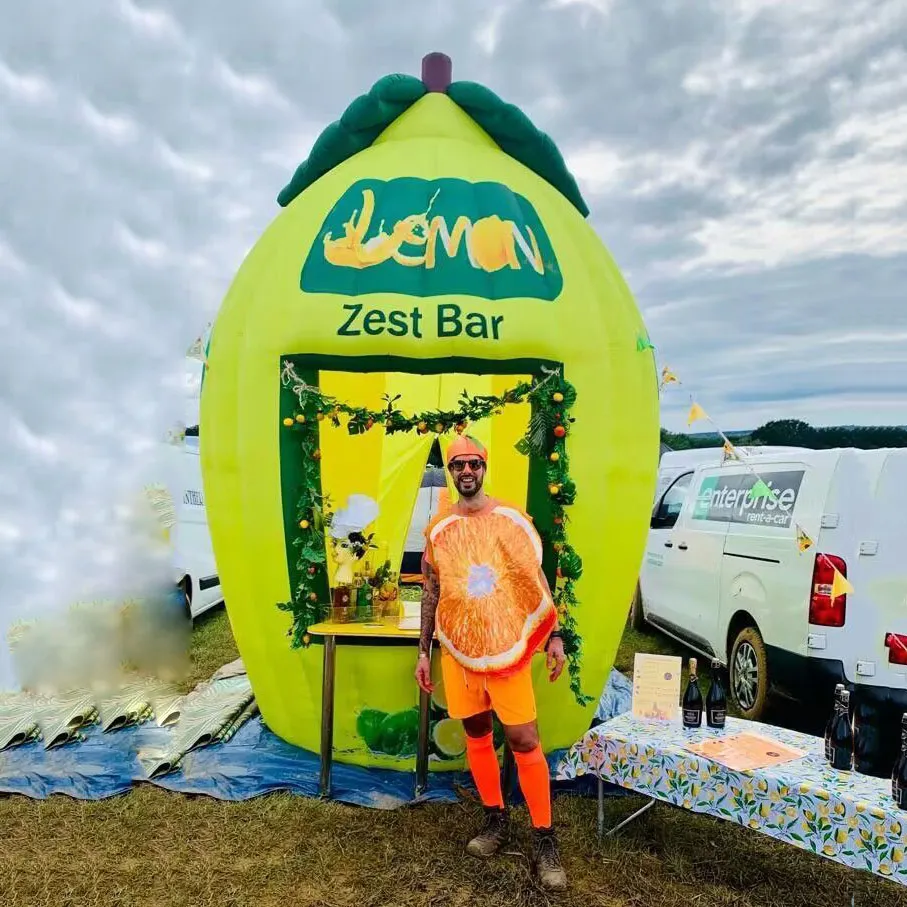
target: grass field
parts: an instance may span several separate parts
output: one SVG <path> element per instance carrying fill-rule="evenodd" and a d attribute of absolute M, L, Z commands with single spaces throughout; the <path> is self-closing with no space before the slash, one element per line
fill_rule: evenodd
<path fill-rule="evenodd" d="M 907 895 L 900 886 L 800 852 L 729 824 L 658 806 L 616 838 L 597 844 L 594 801 L 559 797 L 554 807 L 572 890 L 551 900 L 531 883 L 524 834 L 502 858 L 482 864 L 463 856 L 462 845 L 479 812 L 474 804 L 436 805 L 392 812 L 376 812 L 280 794 L 231 805 L 142 787 L 125 797 L 87 804 L 60 797 L 38 803 L 17 796 L 0 801 L 0 887 L 5 907 L 115 907 L 291 907 L 313 905 L 372 907 L 435 905 L 510 907 L 547 904 L 649 907 L 804 907 L 894 907 L 907 905 Z M 225 614 L 218 612 L 198 622 L 193 643 L 194 683 L 237 655 Z M 626 671 L 635 651 L 680 651 L 659 637 L 628 632 L 616 662 Z M 639 806 L 639 800 L 606 801 L 608 820 L 613 824 Z M 519 826 L 526 829 L 526 815 L 518 814 Z"/>

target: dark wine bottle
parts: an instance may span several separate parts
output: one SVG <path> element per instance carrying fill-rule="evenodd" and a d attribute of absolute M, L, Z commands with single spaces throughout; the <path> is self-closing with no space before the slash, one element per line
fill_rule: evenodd
<path fill-rule="evenodd" d="M 706 699 L 706 718 L 708 726 L 712 728 L 720 729 L 725 727 L 727 708 L 727 697 L 721 676 L 722 665 L 718 660 L 712 660 L 711 667 L 711 684 Z"/>
<path fill-rule="evenodd" d="M 697 661 L 694 657 L 689 662 L 689 677 L 687 686 L 682 699 L 682 719 L 684 728 L 697 728 L 701 726 L 703 713 L 703 697 L 698 684 L 697 669 Z"/>
<path fill-rule="evenodd" d="M 900 752 L 892 773 L 892 794 L 896 807 L 902 810 L 907 810 L 907 712 L 902 716 L 901 729 L 901 745 Z"/>
<path fill-rule="evenodd" d="M 848 771 L 852 770 L 854 742 L 853 732 L 850 714 L 849 693 L 845 688 L 841 693 L 830 735 L 829 760 L 831 767 L 841 771 Z"/>
<path fill-rule="evenodd" d="M 866 775 L 885 778 L 890 775 L 891 763 L 895 748 L 892 746 L 886 759 L 884 753 L 884 734 L 889 731 L 878 702 L 866 687 L 856 686 L 851 698 L 853 717 L 854 743 L 854 771 Z"/>
<path fill-rule="evenodd" d="M 825 744 L 825 755 L 826 761 L 830 763 L 832 760 L 832 731 L 840 708 L 841 696 L 845 689 L 845 684 L 838 683 L 835 688 L 832 710 L 826 725 L 824 738 Z"/>

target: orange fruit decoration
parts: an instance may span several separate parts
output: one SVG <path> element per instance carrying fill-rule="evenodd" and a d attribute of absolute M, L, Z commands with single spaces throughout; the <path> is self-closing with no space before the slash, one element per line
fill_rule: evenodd
<path fill-rule="evenodd" d="M 455 513 L 436 518 L 429 532 L 434 562 L 443 581 L 436 620 L 439 640 L 455 659 L 469 671 L 506 675 L 517 671 L 527 663 L 549 635 L 556 621 L 556 609 L 540 577 L 541 543 L 528 517 L 516 508 L 494 504 L 488 511 L 466 517 Z"/>

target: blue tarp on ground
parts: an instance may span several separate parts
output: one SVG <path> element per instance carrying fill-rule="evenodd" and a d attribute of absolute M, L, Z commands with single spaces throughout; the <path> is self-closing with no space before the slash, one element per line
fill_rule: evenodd
<path fill-rule="evenodd" d="M 202 748 L 185 755 L 179 770 L 150 782 L 138 758 L 139 751 L 162 744 L 173 731 L 145 725 L 104 734 L 97 725 L 84 730 L 86 740 L 47 751 L 39 741 L 0 752 L 0 793 L 19 794 L 39 800 L 59 793 L 82 800 L 97 800 L 127 792 L 137 783 L 150 783 L 175 792 L 206 795 L 235 802 L 279 791 L 314 797 L 318 795 L 319 757 L 280 740 L 257 717 L 248 721 L 228 742 Z M 414 802 L 414 774 L 333 763 L 331 797 L 345 803 L 376 808 L 396 808 Z M 630 682 L 614 670 L 602 694 L 593 725 L 630 709 Z M 470 779 L 464 773 L 431 773 L 428 792 L 418 802 L 456 800 L 460 789 L 473 789 Z M 575 783 L 555 785 L 557 790 L 584 792 L 593 789 L 587 778 Z M 562 753 L 551 753 L 548 760 L 553 769 Z"/>

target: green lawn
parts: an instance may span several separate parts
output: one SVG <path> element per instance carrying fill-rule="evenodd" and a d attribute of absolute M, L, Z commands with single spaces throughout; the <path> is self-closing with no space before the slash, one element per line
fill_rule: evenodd
<path fill-rule="evenodd" d="M 45 905 L 133 907 L 293 907 L 307 905 L 370 907 L 441 905 L 520 907 L 545 904 L 650 907 L 792 907 L 817 904 L 826 907 L 904 907 L 907 896 L 898 885 L 824 861 L 739 827 L 659 806 L 615 839 L 596 842 L 594 800 L 559 797 L 554 808 L 572 888 L 565 896 L 550 900 L 530 881 L 524 831 L 505 856 L 484 864 L 463 856 L 462 843 L 478 817 L 476 804 L 433 805 L 384 813 L 279 794 L 236 804 L 172 794 L 149 786 L 110 801 L 83 803 L 60 797 L 41 803 L 14 796 L 0 802 L 0 884 L 7 907 L 41 907 Z M 198 621 L 193 646 L 194 678 L 203 678 L 237 655 L 225 615 L 221 610 Z M 627 633 L 616 663 L 628 670 L 634 651 L 682 652 L 655 635 Z M 641 804 L 637 799 L 606 801 L 607 822 L 615 823 Z M 520 811 L 518 825 L 525 830 L 526 816 Z"/>

